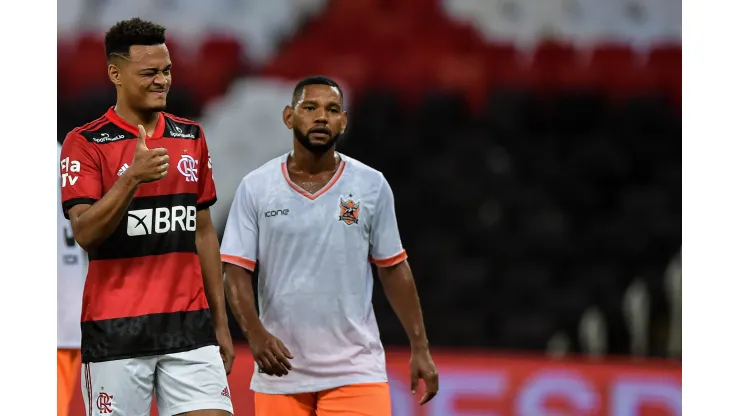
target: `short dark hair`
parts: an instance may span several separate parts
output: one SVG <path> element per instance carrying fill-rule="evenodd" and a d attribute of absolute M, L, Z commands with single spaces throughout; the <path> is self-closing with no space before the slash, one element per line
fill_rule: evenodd
<path fill-rule="evenodd" d="M 157 45 L 165 43 L 165 28 L 157 24 L 137 18 L 133 18 L 128 20 L 120 21 L 110 28 L 105 35 L 105 52 L 108 60 L 114 55 L 129 56 L 131 46 L 138 45 Z"/>
<path fill-rule="evenodd" d="M 294 89 L 291 104 L 294 108 L 302 94 L 305 87 L 311 85 L 325 85 L 336 88 L 339 92 L 340 97 L 343 101 L 344 98 L 342 89 L 337 82 L 327 77 L 323 76 L 312 76 L 303 79 L 297 83 Z"/>

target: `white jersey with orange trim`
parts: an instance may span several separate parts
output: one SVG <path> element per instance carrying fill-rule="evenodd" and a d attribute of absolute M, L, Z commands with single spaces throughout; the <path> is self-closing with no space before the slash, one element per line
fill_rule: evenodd
<path fill-rule="evenodd" d="M 57 228 L 58 232 L 57 269 L 57 347 L 65 349 L 79 349 L 81 341 L 81 328 L 80 323 L 83 292 L 86 274 L 86 255 L 76 242 L 73 235 L 70 222 L 65 219 L 61 206 L 61 187 L 57 185 Z M 58 157 L 61 153 L 61 145 L 58 145 Z M 57 177 L 61 178 L 59 172 Z"/>
<path fill-rule="evenodd" d="M 240 183 L 230 210 L 221 247 L 222 261 L 252 270 L 259 265 L 258 292 L 260 320 L 268 331 L 283 341 L 294 357 L 290 374 L 281 378 L 260 373 L 256 364 L 251 386 L 253 391 L 269 394 L 289 394 L 320 391 L 344 385 L 387 381 L 385 357 L 371 301 L 373 289 L 371 262 L 387 267 L 404 261 L 406 257 L 398 231 L 392 191 L 382 173 L 344 155 L 335 174 L 326 186 L 314 194 L 309 194 L 290 180 L 287 170 L 288 153 L 265 164 L 245 177 Z"/>

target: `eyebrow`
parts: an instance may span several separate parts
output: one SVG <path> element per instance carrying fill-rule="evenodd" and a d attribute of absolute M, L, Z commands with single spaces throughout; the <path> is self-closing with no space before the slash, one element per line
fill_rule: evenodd
<path fill-rule="evenodd" d="M 300 105 L 305 106 L 305 105 L 309 105 L 318 106 L 318 104 L 316 101 L 310 100 L 306 100 L 302 102 L 301 101 Z M 326 105 L 329 107 L 336 107 L 341 108 L 341 106 L 339 103 L 335 102 L 331 102 Z"/>
<path fill-rule="evenodd" d="M 145 68 L 140 70 L 139 72 L 143 72 L 152 71 L 156 72 L 160 71 L 159 69 L 154 67 L 149 67 L 151 68 Z M 171 69 L 172 65 L 173 64 L 168 64 L 163 70 Z"/>

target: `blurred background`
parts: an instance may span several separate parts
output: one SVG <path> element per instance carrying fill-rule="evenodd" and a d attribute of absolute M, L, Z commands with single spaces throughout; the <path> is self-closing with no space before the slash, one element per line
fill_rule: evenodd
<path fill-rule="evenodd" d="M 218 228 L 222 231 L 236 186 L 246 173 L 293 147 L 290 134 L 280 117 L 297 79 L 318 74 L 335 78 L 344 88 L 351 122 L 338 150 L 384 172 L 395 193 L 399 227 L 417 280 L 430 341 L 440 365 L 442 394 L 422 411 L 407 397 L 406 336 L 377 284 L 374 304 L 384 344 L 388 347 L 395 415 L 681 415 L 681 4 L 678 0 L 58 0 L 58 141 L 71 129 L 99 117 L 116 99 L 106 73 L 102 34 L 117 21 L 137 16 L 165 25 L 173 64 L 173 86 L 168 99 L 168 112 L 200 121 L 208 137 L 220 201 L 211 209 Z M 247 349 L 241 349 L 231 389 L 247 391 L 251 364 Z M 238 414 L 251 414 L 251 404 L 236 403 Z M 245 340 L 234 324 L 234 340 Z"/>

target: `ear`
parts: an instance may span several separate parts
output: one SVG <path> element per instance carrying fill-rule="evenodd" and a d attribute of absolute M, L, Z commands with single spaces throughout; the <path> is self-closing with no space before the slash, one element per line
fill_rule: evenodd
<path fill-rule="evenodd" d="M 116 86 L 120 86 L 122 85 L 121 76 L 122 75 L 119 67 L 112 63 L 108 63 L 108 74 L 109 78 L 114 85 Z"/>
<path fill-rule="evenodd" d="M 342 114 L 342 122 L 340 132 L 340 134 L 344 134 L 345 131 L 347 127 L 348 119 L 348 115 L 346 111 L 345 110 Z"/>
<path fill-rule="evenodd" d="M 286 106 L 283 111 L 283 119 L 284 123 L 288 129 L 293 129 L 293 119 L 294 111 L 292 107 L 290 106 Z"/>

